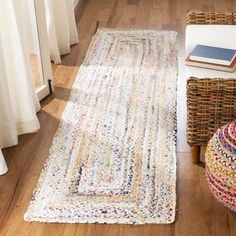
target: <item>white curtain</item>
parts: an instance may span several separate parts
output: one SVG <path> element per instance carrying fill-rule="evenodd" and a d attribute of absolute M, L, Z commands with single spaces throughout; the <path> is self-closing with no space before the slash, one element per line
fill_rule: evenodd
<path fill-rule="evenodd" d="M 1 0 L 0 13 L 0 148 L 16 145 L 18 142 L 18 135 L 37 131 L 39 128 L 39 122 L 35 113 L 41 108 L 39 102 L 35 93 L 34 84 L 31 73 L 26 47 L 26 38 L 24 25 L 21 23 L 24 15 L 23 4 L 25 0 Z M 0 150 L 0 174 L 4 174 L 7 170 L 7 168 L 1 149 Z"/>
<path fill-rule="evenodd" d="M 73 0 L 45 0 L 46 16 L 47 26 L 50 50 L 51 60 L 57 63 L 61 63 L 60 55 L 66 54 L 70 52 L 70 46 L 74 44 L 78 43 L 78 37 L 75 19 L 74 13 Z"/>
<path fill-rule="evenodd" d="M 5 162 L 5 160 L 2 153 L 1 148 L 0 150 L 0 175 L 1 175 L 5 174 L 8 170 L 7 166 Z"/>

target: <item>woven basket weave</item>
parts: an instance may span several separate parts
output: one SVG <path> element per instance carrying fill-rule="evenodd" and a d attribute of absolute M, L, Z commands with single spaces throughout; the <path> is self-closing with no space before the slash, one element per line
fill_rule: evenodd
<path fill-rule="evenodd" d="M 229 79 L 217 78 L 212 79 L 206 78 L 198 78 L 190 77 L 187 82 L 187 120 L 188 124 L 187 133 L 187 138 L 189 146 L 205 146 L 214 133 L 219 127 L 228 123 L 235 119 L 236 119 L 236 78 Z M 236 13 L 226 13 L 206 12 L 190 11 L 187 16 L 187 24 L 225 24 L 236 25 Z"/>
<path fill-rule="evenodd" d="M 211 24 L 232 25 L 236 25 L 236 13 L 228 13 L 230 12 L 225 13 L 207 12 L 190 11 L 187 16 L 187 23 L 188 25 L 193 24 Z"/>
<path fill-rule="evenodd" d="M 208 141 L 212 136 L 217 129 L 217 128 L 230 122 L 236 118 L 236 79 L 206 79 L 200 79 L 192 77 L 187 80 L 187 119 L 188 125 L 187 132 L 188 144 L 191 146 L 195 145 L 199 146 L 206 145 Z"/>
<path fill-rule="evenodd" d="M 236 79 L 200 79 L 192 77 L 187 81 L 187 105 L 188 119 L 187 117 L 188 125 L 187 132 L 188 140 L 188 144 L 191 146 L 195 145 L 199 146 L 206 145 L 208 141 L 217 129 L 219 127 L 235 119 L 236 119 Z"/>

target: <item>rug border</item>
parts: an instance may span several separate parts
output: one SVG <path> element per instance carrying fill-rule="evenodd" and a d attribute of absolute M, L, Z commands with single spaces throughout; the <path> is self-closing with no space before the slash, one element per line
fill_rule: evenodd
<path fill-rule="evenodd" d="M 176 45 L 177 58 L 177 72 L 175 80 L 176 80 L 175 104 L 174 131 L 174 137 L 175 143 L 173 153 L 174 166 L 173 166 L 175 174 L 175 178 L 174 179 L 175 183 L 174 190 L 174 203 L 173 205 L 174 209 L 172 217 L 169 222 L 163 222 L 158 219 L 160 218 L 147 218 L 143 221 L 138 220 L 134 222 L 128 221 L 127 222 L 127 218 L 119 218 L 119 220 L 113 219 L 95 218 L 90 217 L 94 220 L 70 220 L 72 219 L 67 220 L 59 218 L 59 219 L 54 218 L 52 219 L 46 218 L 42 219 L 37 217 L 30 217 L 30 209 L 34 202 L 31 198 L 26 211 L 24 215 L 24 220 L 28 222 L 54 223 L 66 223 L 73 224 L 77 223 L 84 224 L 90 223 L 105 224 L 126 224 L 130 225 L 135 224 L 139 225 L 144 224 L 170 224 L 174 223 L 176 219 L 177 205 L 177 144 L 177 100 L 178 78 L 178 47 Z M 158 32 L 163 33 L 171 33 L 175 36 L 176 44 L 178 44 L 177 32 L 173 30 L 150 29 L 138 28 L 115 28 L 99 27 L 96 32 L 93 36 L 86 51 L 86 54 L 79 68 L 75 79 L 71 87 L 72 89 L 75 82 L 83 66 L 84 61 L 87 61 L 88 53 L 91 49 L 96 40 L 96 36 L 100 34 L 103 31 L 107 32 L 128 31 Z M 37 193 L 40 188 L 42 181 L 39 181 L 43 179 L 48 169 L 48 161 L 54 158 L 51 155 L 51 148 L 54 142 L 54 138 L 58 135 L 59 131 L 59 127 L 65 111 L 69 103 L 71 96 L 71 92 L 70 94 L 67 103 L 63 111 L 60 119 L 60 123 L 54 136 L 53 137 L 46 160 L 44 162 L 43 166 L 41 167 L 41 171 L 37 179 L 36 187 L 35 187 L 31 196 L 33 196 Z M 28 218 L 33 218 L 32 220 Z"/>

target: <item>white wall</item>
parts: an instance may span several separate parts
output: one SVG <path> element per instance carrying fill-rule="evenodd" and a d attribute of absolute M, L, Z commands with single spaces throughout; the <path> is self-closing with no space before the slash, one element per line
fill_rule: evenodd
<path fill-rule="evenodd" d="M 79 2 L 79 0 L 73 0 L 74 9 L 78 4 Z"/>

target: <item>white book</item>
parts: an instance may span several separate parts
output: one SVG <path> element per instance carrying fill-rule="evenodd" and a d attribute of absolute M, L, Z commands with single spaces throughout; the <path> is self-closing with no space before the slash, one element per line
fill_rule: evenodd
<path fill-rule="evenodd" d="M 185 63 L 187 66 L 191 66 L 196 67 L 208 69 L 217 70 L 222 71 L 229 72 L 233 73 L 236 68 L 236 57 L 230 66 L 221 65 L 217 64 L 208 63 L 195 61 L 190 60 L 189 56 L 187 59 L 186 57 Z"/>

